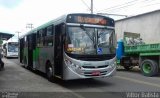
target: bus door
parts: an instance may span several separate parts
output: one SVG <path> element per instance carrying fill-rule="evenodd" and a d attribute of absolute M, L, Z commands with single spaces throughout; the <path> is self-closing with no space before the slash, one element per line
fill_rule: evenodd
<path fill-rule="evenodd" d="M 20 62 L 21 63 L 22 63 L 24 50 L 24 38 L 20 39 L 19 40 L 20 43 L 19 46 L 20 44 L 19 49 L 19 56 L 20 60 L 19 58 Z"/>
<path fill-rule="evenodd" d="M 36 46 L 35 47 L 36 43 L 36 34 L 32 33 L 34 34 L 29 35 L 28 38 L 28 66 L 32 68 L 33 68 L 33 50 L 34 50 Z"/>
<path fill-rule="evenodd" d="M 55 28 L 55 38 L 54 53 L 54 59 L 55 57 L 54 61 L 55 73 L 56 76 L 61 76 L 59 77 L 63 78 L 63 48 L 62 35 L 63 30 L 64 32 L 63 28 L 64 30 L 63 24 L 58 24 L 60 25 L 56 25 Z"/>

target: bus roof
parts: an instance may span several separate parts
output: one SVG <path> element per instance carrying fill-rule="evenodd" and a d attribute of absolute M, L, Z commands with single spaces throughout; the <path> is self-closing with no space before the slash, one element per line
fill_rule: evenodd
<path fill-rule="evenodd" d="M 3 44 L 12 42 L 17 43 L 19 42 L 17 41 L 13 40 L 15 41 L 5 41 Z"/>
<path fill-rule="evenodd" d="M 38 26 L 38 27 L 31 30 L 25 34 L 20 37 L 21 38 L 22 38 L 27 35 L 34 33 L 38 32 L 37 31 L 37 30 L 45 28 L 47 26 L 54 25 L 52 24 L 56 25 L 62 23 L 66 23 L 66 20 L 67 16 L 72 15 L 91 15 L 95 16 L 102 17 L 112 20 L 114 19 L 104 16 L 95 14 L 81 13 L 71 13 L 69 14 L 63 15 L 46 23 L 45 23 L 42 25 Z"/>

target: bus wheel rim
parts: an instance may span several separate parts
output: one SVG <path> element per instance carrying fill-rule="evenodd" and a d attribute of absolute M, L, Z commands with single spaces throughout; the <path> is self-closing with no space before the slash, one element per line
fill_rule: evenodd
<path fill-rule="evenodd" d="M 143 71 L 146 73 L 150 73 L 151 71 L 151 65 L 147 63 L 143 65 Z"/>
<path fill-rule="evenodd" d="M 50 78 L 52 76 L 52 72 L 53 72 L 51 67 L 48 67 L 48 77 Z"/>

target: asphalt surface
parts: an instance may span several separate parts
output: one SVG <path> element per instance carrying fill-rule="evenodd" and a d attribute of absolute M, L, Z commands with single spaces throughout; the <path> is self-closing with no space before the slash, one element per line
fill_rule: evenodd
<path fill-rule="evenodd" d="M 138 95 L 144 95 L 141 93 L 146 92 L 160 92 L 160 75 L 159 75 L 155 77 L 146 77 L 141 74 L 139 69 L 135 68 L 131 71 L 126 71 L 122 68 L 119 69 L 114 77 L 101 78 L 93 79 L 83 79 L 79 80 L 63 81 L 57 81 L 57 83 L 52 83 L 48 81 L 45 77 L 45 74 L 44 74 L 40 72 L 36 72 L 26 69 L 19 64 L 18 59 L 12 59 L 14 58 L 10 59 L 2 59 L 5 63 L 5 69 L 1 71 L 0 72 L 0 93 L 1 91 L 0 97 L 7 98 L 4 96 L 16 96 L 15 98 L 44 98 L 44 97 L 49 98 L 52 96 L 54 98 L 104 98 L 108 97 L 117 98 L 128 98 L 127 94 L 131 92 L 138 92 L 137 96 Z M 157 96 L 153 98 L 160 98 L 160 94 L 155 93 L 157 94 Z M 136 97 L 134 96 L 129 96 L 130 97 Z M 116 92 L 121 92 L 119 93 Z"/>

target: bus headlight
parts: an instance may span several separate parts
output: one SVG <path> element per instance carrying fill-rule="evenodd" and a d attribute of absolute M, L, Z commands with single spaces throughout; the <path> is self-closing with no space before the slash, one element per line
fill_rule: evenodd
<path fill-rule="evenodd" d="M 113 69 L 116 65 L 116 64 L 115 60 L 114 62 L 110 62 L 109 64 L 109 68 Z"/>
<path fill-rule="evenodd" d="M 75 64 L 69 60 L 67 59 L 65 59 L 65 61 L 67 65 L 68 66 L 73 69 L 76 70 L 81 68 L 79 65 Z"/>
<path fill-rule="evenodd" d="M 78 67 L 78 65 L 72 63 L 71 66 L 72 69 L 77 69 Z"/>
<path fill-rule="evenodd" d="M 116 61 L 114 61 L 111 65 L 111 66 L 113 69 L 116 65 Z"/>

